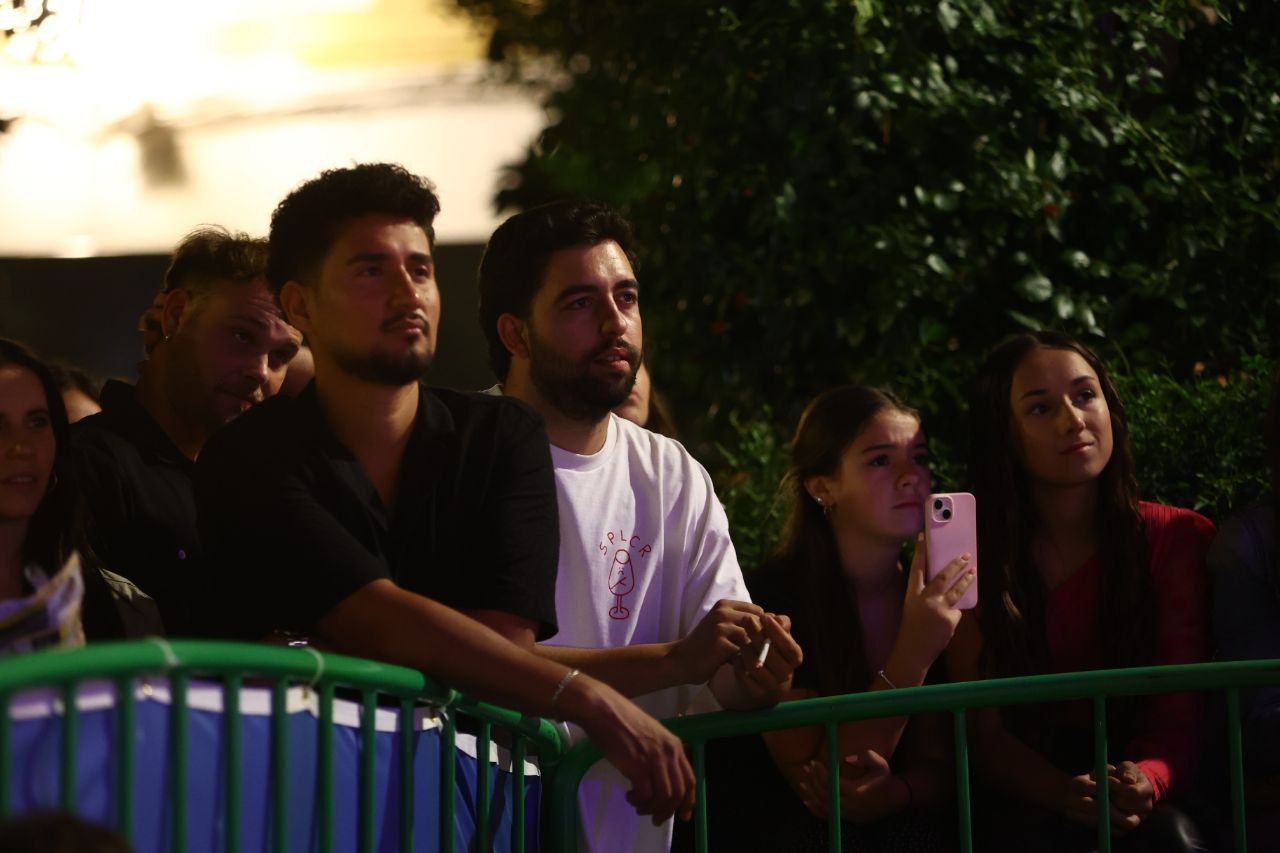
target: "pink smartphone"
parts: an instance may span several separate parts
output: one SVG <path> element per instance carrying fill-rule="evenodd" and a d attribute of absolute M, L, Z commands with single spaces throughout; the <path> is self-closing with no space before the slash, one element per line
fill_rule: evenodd
<path fill-rule="evenodd" d="M 966 553 L 972 555 L 971 566 L 977 566 L 976 501 L 971 493 L 941 493 L 930 495 L 925 508 L 925 531 L 928 559 L 926 580 L 932 579 L 955 558 Z M 975 607 L 978 601 L 978 580 L 976 577 L 957 604 L 958 609 L 969 609 Z"/>

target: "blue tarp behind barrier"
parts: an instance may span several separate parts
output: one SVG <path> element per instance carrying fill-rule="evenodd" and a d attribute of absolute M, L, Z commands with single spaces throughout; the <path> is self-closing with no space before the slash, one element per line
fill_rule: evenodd
<path fill-rule="evenodd" d="M 214 853 L 224 850 L 225 773 L 224 749 L 225 731 L 220 686 L 193 683 L 189 716 L 187 835 L 190 853 Z M 167 850 L 171 836 L 170 709 L 166 687 L 154 690 L 150 684 L 137 694 L 134 754 L 134 841 L 137 851 Z M 61 706 L 52 690 L 22 693 L 12 701 L 13 813 L 58 809 L 60 801 Z M 117 812 L 117 722 L 111 685 L 86 685 L 81 687 L 77 759 L 76 812 L 91 822 L 112 826 Z M 247 852 L 270 849 L 272 830 L 271 718 L 265 713 L 269 690 L 245 687 L 241 695 L 241 849 Z M 287 779 L 289 851 L 318 849 L 318 719 L 300 687 L 289 691 Z M 359 819 L 359 707 L 339 699 L 334 713 L 334 850 L 357 850 Z M 414 851 L 439 850 L 441 731 L 432 713 L 422 708 L 414 719 Z M 382 708 L 377 715 L 375 817 L 377 850 L 400 850 L 400 750 L 397 712 Z M 470 850 L 477 823 L 475 739 L 460 733 L 457 737 L 456 829 L 458 850 Z M 508 750 L 495 748 L 491 777 L 491 836 L 494 850 L 510 850 L 512 797 Z M 529 849 L 536 849 L 541 784 L 534 766 L 526 764 L 526 837 Z"/>

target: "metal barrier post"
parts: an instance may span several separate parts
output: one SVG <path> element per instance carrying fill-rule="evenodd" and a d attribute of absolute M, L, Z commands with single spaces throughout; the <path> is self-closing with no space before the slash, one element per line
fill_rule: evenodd
<path fill-rule="evenodd" d="M 376 764 L 376 723 L 377 697 L 373 691 L 365 691 L 362 696 L 362 707 L 360 720 L 361 732 L 359 787 L 359 822 L 360 832 L 359 849 L 365 853 L 372 853 L 376 846 L 375 804 Z"/>
<path fill-rule="evenodd" d="M 526 741 L 523 735 L 514 733 L 511 756 L 512 774 L 511 772 L 513 817 L 512 838 L 512 846 L 514 853 L 525 853 L 525 782 L 524 767 L 526 752 Z"/>
<path fill-rule="evenodd" d="M 827 743 L 828 787 L 828 840 L 829 848 L 834 851 L 843 851 L 842 840 L 840 782 L 841 774 L 838 737 L 838 725 L 834 722 L 828 722 L 825 727 Z"/>
<path fill-rule="evenodd" d="M 414 702 L 410 699 L 402 699 L 400 704 L 399 727 L 400 765 L 400 850 L 405 851 L 412 851 L 414 847 L 414 745 L 415 728 L 414 723 Z"/>
<path fill-rule="evenodd" d="M 243 682 L 239 676 L 231 675 L 223 680 L 223 691 L 224 725 L 226 749 L 224 794 L 225 830 L 225 850 L 229 853 L 237 853 L 240 849 L 242 756 L 240 691 Z"/>
<path fill-rule="evenodd" d="M 456 723 L 453 709 L 447 707 L 444 711 L 443 736 L 441 755 L 442 768 L 441 773 L 441 850 L 445 853 L 453 853 L 456 846 L 456 824 L 455 820 L 456 800 Z"/>
<path fill-rule="evenodd" d="M 183 672 L 177 672 L 170 677 L 171 725 L 173 748 L 172 775 L 170 790 L 173 822 L 172 835 L 173 850 L 177 853 L 185 853 L 187 846 L 188 822 L 188 773 L 189 767 L 188 744 L 188 676 Z"/>
<path fill-rule="evenodd" d="M 135 748 L 136 704 L 133 676 L 116 680 L 117 745 L 116 788 L 116 831 L 131 844 L 134 840 L 134 813 L 133 792 L 135 773 Z"/>
<path fill-rule="evenodd" d="M 78 682 L 72 681 L 64 686 L 62 693 L 63 712 L 60 751 L 60 806 L 65 812 L 74 813 L 76 806 L 78 731 L 79 714 L 77 699 Z"/>
<path fill-rule="evenodd" d="M 1226 692 L 1228 735 L 1228 748 L 1234 849 L 1239 853 L 1247 852 L 1247 824 L 1245 810 L 1244 781 L 1240 711 L 1239 702 L 1239 688 L 1231 687 Z"/>
<path fill-rule="evenodd" d="M 488 721 L 480 723 L 476 744 L 477 774 L 477 824 L 476 847 L 480 850 L 488 850 L 490 846 L 491 780 L 490 756 L 491 752 L 491 725 Z"/>
<path fill-rule="evenodd" d="M 973 849 L 969 759 L 966 717 L 966 712 L 962 709 L 954 712 L 953 721 L 956 783 L 956 802 L 959 819 L 960 848 L 962 853 L 972 853 Z"/>
<path fill-rule="evenodd" d="M 335 690 L 332 683 L 323 683 L 319 689 L 319 722 L 318 733 L 319 741 L 318 774 L 320 811 L 319 844 L 321 853 L 332 853 L 334 846 L 334 726 L 333 711 Z"/>
<path fill-rule="evenodd" d="M 1094 774 L 1096 782 L 1095 795 L 1097 804 L 1099 853 L 1110 853 L 1111 845 L 1110 813 L 1107 744 L 1107 727 L 1104 695 L 1098 695 L 1093 698 L 1094 748 Z"/>
<path fill-rule="evenodd" d="M 272 846 L 275 853 L 286 853 L 288 838 L 288 754 L 287 727 L 288 723 L 287 704 L 287 682 L 283 679 L 276 679 L 272 685 L 271 713 L 272 761 Z"/>

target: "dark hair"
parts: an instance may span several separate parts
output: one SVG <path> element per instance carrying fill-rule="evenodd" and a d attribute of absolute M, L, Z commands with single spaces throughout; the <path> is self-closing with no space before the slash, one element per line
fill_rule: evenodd
<path fill-rule="evenodd" d="M 799 591 L 800 616 L 811 628 L 812 648 L 805 648 L 806 660 L 816 674 L 818 685 L 826 696 L 864 689 L 870 677 L 862 643 L 860 615 L 840 562 L 831 526 L 822 509 L 804 488 L 807 478 L 835 473 L 846 450 L 874 417 L 885 410 L 920 416 L 890 391 L 863 386 L 842 386 L 825 391 L 809 403 L 801 417 L 792 443 L 790 468 L 782 483 L 790 508 L 781 543 L 769 561 L 768 571 L 785 571 L 794 578 Z"/>
<path fill-rule="evenodd" d="M 679 439 L 679 434 L 665 396 L 655 387 L 652 366 L 652 358 L 648 351 L 642 353 L 643 366 L 649 378 L 649 409 L 647 419 L 641 426 L 650 431 L 669 438 Z"/>
<path fill-rule="evenodd" d="M 1148 563 L 1148 547 L 1138 507 L 1138 488 L 1124 405 L 1103 363 L 1089 348 L 1064 334 L 1041 331 L 1007 339 L 990 352 L 979 371 L 971 409 L 969 474 L 978 505 L 979 552 L 981 556 L 980 617 L 984 638 L 983 664 L 991 676 L 1029 675 L 1047 670 L 1049 659 L 1044 625 L 1045 589 L 1031 554 L 1032 539 L 1041 525 L 1026 474 L 1015 450 L 1011 391 L 1013 375 L 1024 359 L 1037 348 L 1068 350 L 1081 356 L 1095 373 L 1109 410 L 1113 444 L 1112 456 L 1101 473 L 1095 523 L 1102 549 L 1098 620 L 1103 667 L 1139 666 L 1152 660 L 1156 635 L 1155 604 Z"/>
<path fill-rule="evenodd" d="M 36 376 L 43 390 L 50 415 L 55 442 L 55 455 L 51 478 L 56 478 L 29 522 L 22 552 L 23 563 L 36 563 L 52 574 L 60 569 L 73 550 L 80 549 L 84 545 L 82 515 L 71 484 L 72 474 L 70 460 L 70 430 L 65 406 L 54 378 L 46 365 L 26 346 L 10 339 L 0 338 L 0 367 L 13 366 L 27 370 Z"/>
<path fill-rule="evenodd" d="M 548 259 L 555 252 L 572 247 L 591 246 L 611 240 L 619 245 L 634 269 L 637 265 L 631 226 L 617 211 L 599 202 L 561 201 L 539 206 L 512 216 L 499 226 L 488 241 L 478 272 L 479 319 L 489 345 L 490 365 L 499 380 L 505 380 L 512 359 L 497 331 L 497 318 L 508 313 L 527 319 L 533 298 L 541 286 Z"/>
<path fill-rule="evenodd" d="M 649 406 L 649 416 L 643 427 L 652 432 L 674 439 L 679 439 L 679 432 L 671 415 L 665 396 L 653 387 L 651 378 Z"/>
<path fill-rule="evenodd" d="M 101 384 L 84 371 L 72 365 L 61 362 L 50 362 L 47 367 L 58 390 L 64 393 L 71 390 L 77 390 L 84 394 L 96 403 L 100 403 Z"/>
<path fill-rule="evenodd" d="M 246 282 L 265 275 L 267 268 L 267 241 L 241 232 L 233 232 L 216 225 L 203 225 L 189 232 L 173 251 L 164 279 L 164 293 L 183 288 L 197 296 L 206 295 L 218 281 Z"/>
<path fill-rule="evenodd" d="M 435 243 L 434 220 L 440 211 L 440 203 L 431 182 L 392 163 L 367 163 L 345 168 L 326 170 L 317 177 L 298 186 L 278 204 L 271 218 L 267 275 L 269 288 L 277 295 L 285 283 L 292 280 L 309 286 L 342 227 L 353 219 L 369 214 L 381 214 L 410 220 L 423 229 L 433 250 Z"/>

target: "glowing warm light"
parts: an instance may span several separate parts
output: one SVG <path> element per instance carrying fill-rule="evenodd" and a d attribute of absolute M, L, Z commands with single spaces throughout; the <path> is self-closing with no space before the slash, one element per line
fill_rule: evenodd
<path fill-rule="evenodd" d="M 528 93 L 498 89 L 482 80 L 485 37 L 446 0 L 51 0 L 24 3 L 0 0 L 0 238 L 0 255 L 82 256 L 95 253 L 165 251 L 194 224 L 213 222 L 262 234 L 274 204 L 294 185 L 325 168 L 361 161 L 393 160 L 435 179 L 446 207 L 436 230 L 443 241 L 481 241 L 496 224 L 490 201 L 502 166 L 517 159 L 543 120 Z"/>

